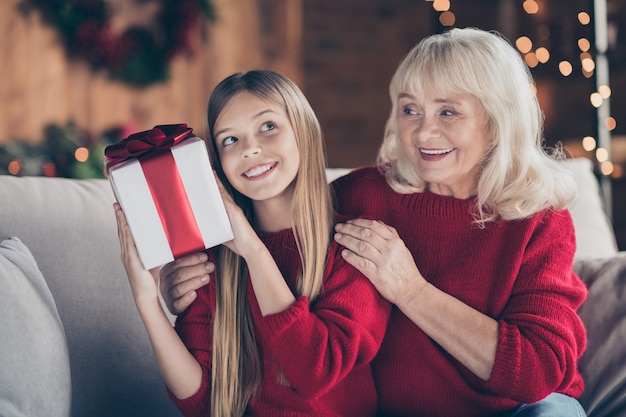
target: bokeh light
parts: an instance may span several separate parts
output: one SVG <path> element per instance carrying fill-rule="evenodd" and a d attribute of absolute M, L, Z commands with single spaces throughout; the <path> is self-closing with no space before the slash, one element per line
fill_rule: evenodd
<path fill-rule="evenodd" d="M 596 159 L 600 162 L 604 162 L 608 160 L 609 156 L 608 152 L 605 148 L 601 148 L 601 147 L 596 149 Z"/>
<path fill-rule="evenodd" d="M 516 41 L 515 44 L 518 50 L 523 53 L 528 53 L 532 48 L 532 43 L 531 39 L 525 36 L 521 36 L 523 37 L 519 37 Z"/>
<path fill-rule="evenodd" d="M 538 65 L 539 61 L 536 54 L 533 52 L 528 52 L 524 57 L 524 59 L 527 64 L 530 68 L 534 68 Z"/>
<path fill-rule="evenodd" d="M 595 149 L 596 145 L 596 139 L 590 136 L 587 136 L 582 139 L 582 143 L 583 149 L 587 151 L 591 151 Z"/>
<path fill-rule="evenodd" d="M 608 161 L 605 161 L 600 164 L 600 170 L 603 175 L 608 176 L 612 174 L 614 169 L 614 166 L 612 162 Z"/>
<path fill-rule="evenodd" d="M 452 26 L 454 25 L 456 20 L 456 16 L 450 11 L 446 11 L 442 13 L 441 14 L 439 18 L 440 23 L 444 26 Z"/>
<path fill-rule="evenodd" d="M 447 11 L 450 9 L 450 1 L 448 0 L 434 0 L 433 5 L 434 10 L 442 12 Z"/>
<path fill-rule="evenodd" d="M 573 70 L 573 68 L 570 62 L 566 61 L 561 61 L 559 64 L 559 70 L 563 76 L 568 76 L 572 74 Z"/>
<path fill-rule="evenodd" d="M 75 150 L 75 151 L 74 155 L 76 160 L 80 162 L 86 162 L 89 158 L 89 150 L 85 147 L 80 147 Z"/>
<path fill-rule="evenodd" d="M 534 0 L 528 0 L 524 1 L 523 6 L 524 9 L 527 14 L 534 14 L 538 13 L 539 9 L 539 7 L 538 3 Z"/>
<path fill-rule="evenodd" d="M 549 61 L 550 57 L 550 54 L 547 48 L 543 47 L 539 47 L 535 52 L 537 59 L 543 64 L 544 64 Z"/>
<path fill-rule="evenodd" d="M 610 97 L 611 95 L 611 90 L 609 86 L 605 85 L 602 85 L 598 87 L 598 92 L 601 96 L 602 98 L 606 99 Z"/>
<path fill-rule="evenodd" d="M 579 14 L 578 12 L 578 18 L 579 22 L 583 25 L 586 25 L 590 23 L 591 19 L 588 13 L 584 12 L 580 12 Z"/>
<path fill-rule="evenodd" d="M 8 172 L 13 175 L 18 175 L 21 169 L 21 163 L 19 160 L 15 159 L 9 162 L 8 167 Z"/>
<path fill-rule="evenodd" d="M 616 128 L 617 124 L 617 123 L 614 117 L 613 117 L 610 116 L 605 119 L 605 128 L 606 126 L 607 130 L 612 131 Z"/>
<path fill-rule="evenodd" d="M 579 49 L 583 52 L 588 52 L 591 46 L 589 40 L 585 38 L 582 38 L 578 40 L 578 45 Z"/>
<path fill-rule="evenodd" d="M 590 95 L 590 101 L 593 106 L 597 108 L 601 106 L 603 101 L 603 100 L 599 93 L 595 92 Z"/>

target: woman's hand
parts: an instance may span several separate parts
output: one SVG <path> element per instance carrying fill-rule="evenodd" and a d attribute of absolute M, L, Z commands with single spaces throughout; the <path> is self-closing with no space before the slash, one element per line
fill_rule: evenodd
<path fill-rule="evenodd" d="M 360 219 L 356 219 L 335 225 L 336 232 L 334 239 L 346 248 L 342 253 L 345 260 L 367 276 L 384 298 L 393 303 L 397 304 L 405 297 L 414 297 L 427 283 L 419 271 L 410 252 L 407 248 L 395 229 L 379 221 Z"/>
<path fill-rule="evenodd" d="M 410 252 L 398 235 L 395 229 L 379 221 L 356 219 L 336 226 L 335 240 L 347 248 L 342 254 L 347 261 L 368 277 L 381 294 L 389 301 L 395 304 L 408 318 L 445 349 L 449 353 L 482 379 L 487 381 L 493 367 L 498 339 L 498 322 L 428 283 L 420 273 Z"/>
<path fill-rule="evenodd" d="M 178 315 L 187 309 L 197 296 L 197 290 L 209 283 L 210 278 L 209 274 L 215 270 L 215 266 L 212 262 L 208 262 L 208 254 L 201 252 L 180 258 L 163 266 L 160 271 L 160 279 L 159 284 L 162 298 L 171 314 Z"/>
<path fill-rule="evenodd" d="M 117 222 L 118 236 L 120 243 L 121 255 L 121 259 L 127 274 L 135 302 L 139 306 L 144 302 L 158 302 L 158 291 L 157 284 L 159 269 L 158 267 L 149 271 L 144 268 L 137 251 L 134 240 L 124 214 L 119 204 L 114 202 L 114 208 Z"/>

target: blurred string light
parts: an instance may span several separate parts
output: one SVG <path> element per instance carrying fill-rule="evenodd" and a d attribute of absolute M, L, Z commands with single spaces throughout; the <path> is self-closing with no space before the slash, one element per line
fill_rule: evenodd
<path fill-rule="evenodd" d="M 596 148 L 597 144 L 596 139 L 590 136 L 587 136 L 582 139 L 582 143 L 583 149 L 589 152 L 593 151 Z"/>
<path fill-rule="evenodd" d="M 550 59 L 550 52 L 547 48 L 542 46 L 536 47 L 528 36 L 520 36 L 515 42 L 516 47 L 530 68 L 534 68 L 540 64 L 546 64 Z M 589 152 L 595 151 L 595 156 L 602 174 L 606 176 L 616 174 L 614 165 L 610 160 L 610 152 L 606 149 L 598 146 L 598 142 L 595 138 L 587 136 L 582 139 L 583 149 Z M 579 58 L 581 74 L 587 78 L 593 77 L 596 70 L 596 63 L 590 52 L 592 46 L 589 39 L 582 37 L 576 41 L 580 51 Z M 598 110 L 611 95 L 611 88 L 607 85 L 602 85 L 589 95 L 590 104 Z M 562 76 L 568 77 L 573 73 L 574 69 L 572 62 L 562 59 L 558 64 L 558 69 Z M 539 13 L 539 4 L 533 0 L 525 0 L 522 5 L 524 12 L 530 15 Z M 577 15 L 577 20 L 580 25 L 585 26 L 591 24 L 591 15 L 585 11 L 580 11 Z M 612 116 L 604 117 L 604 127 L 610 132 L 616 128 L 617 122 Z M 549 34 L 538 30 L 539 36 L 545 39 L 549 39 Z"/>
<path fill-rule="evenodd" d="M 82 146 L 80 147 L 79 147 L 75 150 L 74 155 L 75 159 L 79 162 L 86 162 L 89 158 L 89 152 L 88 148 Z"/>
<path fill-rule="evenodd" d="M 579 21 L 582 25 L 587 25 L 589 24 L 591 20 L 590 15 L 586 12 L 583 11 L 577 14 L 579 15 L 577 16 Z"/>
<path fill-rule="evenodd" d="M 535 0 L 525 0 L 523 4 L 524 11 L 528 14 L 536 14 L 539 10 L 539 6 Z"/>
<path fill-rule="evenodd" d="M 21 170 L 21 161 L 17 159 L 14 159 L 9 162 L 7 169 L 8 167 L 8 172 L 13 175 L 18 175 L 18 174 Z"/>
<path fill-rule="evenodd" d="M 431 2 L 434 10 L 440 13 L 439 17 L 439 21 L 443 27 L 449 27 L 454 26 L 456 21 L 456 17 L 454 13 L 450 10 L 451 6 L 450 0 L 426 0 L 427 2 Z"/>
<path fill-rule="evenodd" d="M 537 34 L 539 38 L 536 43 L 528 36 L 523 35 L 516 39 L 514 43 L 529 68 L 534 68 L 539 65 L 549 63 L 551 58 L 550 50 L 546 47 L 539 44 L 549 41 L 551 35 L 550 28 L 546 25 L 538 25 Z M 595 156 L 602 174 L 606 175 L 617 174 L 616 169 L 620 166 L 614 166 L 609 159 L 611 154 L 605 149 L 600 147 L 595 137 L 587 136 L 582 139 L 583 148 L 589 152 L 595 151 Z M 580 52 L 578 59 L 579 69 L 584 77 L 589 78 L 593 77 L 597 68 L 596 63 L 590 51 L 592 46 L 591 41 L 584 36 L 577 40 L 577 45 Z M 439 20 L 442 26 L 447 27 L 454 26 L 457 18 L 451 10 L 451 0 L 424 0 L 431 3 L 434 10 L 440 13 Z M 611 95 L 610 87 L 606 85 L 598 86 L 597 90 L 589 95 L 591 106 L 598 110 Z M 557 65 L 559 73 L 564 77 L 570 77 L 575 70 L 573 61 L 567 60 L 561 60 Z M 523 11 L 529 15 L 537 15 L 540 10 L 540 3 L 535 0 L 525 0 L 522 4 Z M 576 16 L 577 21 L 582 27 L 591 24 L 591 14 L 584 10 L 578 12 Z M 617 122 L 612 116 L 604 117 L 604 125 L 609 132 L 616 128 Z"/>

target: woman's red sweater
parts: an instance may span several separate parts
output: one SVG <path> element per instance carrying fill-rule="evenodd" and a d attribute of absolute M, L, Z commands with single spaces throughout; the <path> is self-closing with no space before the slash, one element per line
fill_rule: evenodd
<path fill-rule="evenodd" d="M 524 220 L 494 222 L 481 229 L 472 221 L 476 199 L 461 200 L 428 192 L 401 195 L 393 191 L 377 168 L 363 168 L 332 183 L 337 211 L 353 218 L 361 217 L 380 220 L 395 228 L 411 252 L 422 275 L 434 286 L 498 321 L 499 336 L 494 367 L 489 380 L 483 381 L 452 357 L 394 306 L 386 336 L 380 351 L 373 364 L 379 403 L 379 415 L 445 417 L 500 416 L 520 404 L 538 401 L 554 391 L 577 397 L 583 392 L 583 380 L 577 369 L 577 363 L 586 346 L 586 331 L 576 311 L 586 297 L 586 286 L 572 271 L 575 242 L 574 228 L 569 212 L 547 210 Z"/>

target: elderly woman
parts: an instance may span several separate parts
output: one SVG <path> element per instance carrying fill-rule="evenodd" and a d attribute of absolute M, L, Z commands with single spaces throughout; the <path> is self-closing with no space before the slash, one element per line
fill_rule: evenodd
<path fill-rule="evenodd" d="M 583 381 L 576 365 L 586 345 L 586 333 L 577 311 L 586 296 L 586 287 L 572 271 L 575 243 L 573 224 L 567 208 L 575 196 L 575 182 L 556 161 L 558 152 L 548 154 L 542 147 L 542 117 L 529 71 L 516 50 L 499 35 L 476 29 L 457 29 L 422 40 L 401 62 L 390 84 L 392 108 L 376 167 L 359 169 L 333 183 L 337 210 L 359 218 L 336 226 L 335 239 L 344 246 L 343 257 L 367 276 L 386 299 L 395 304 L 383 345 L 373 365 L 379 398 L 379 416 L 574 416 L 586 414 L 576 399 L 583 392 Z"/>

